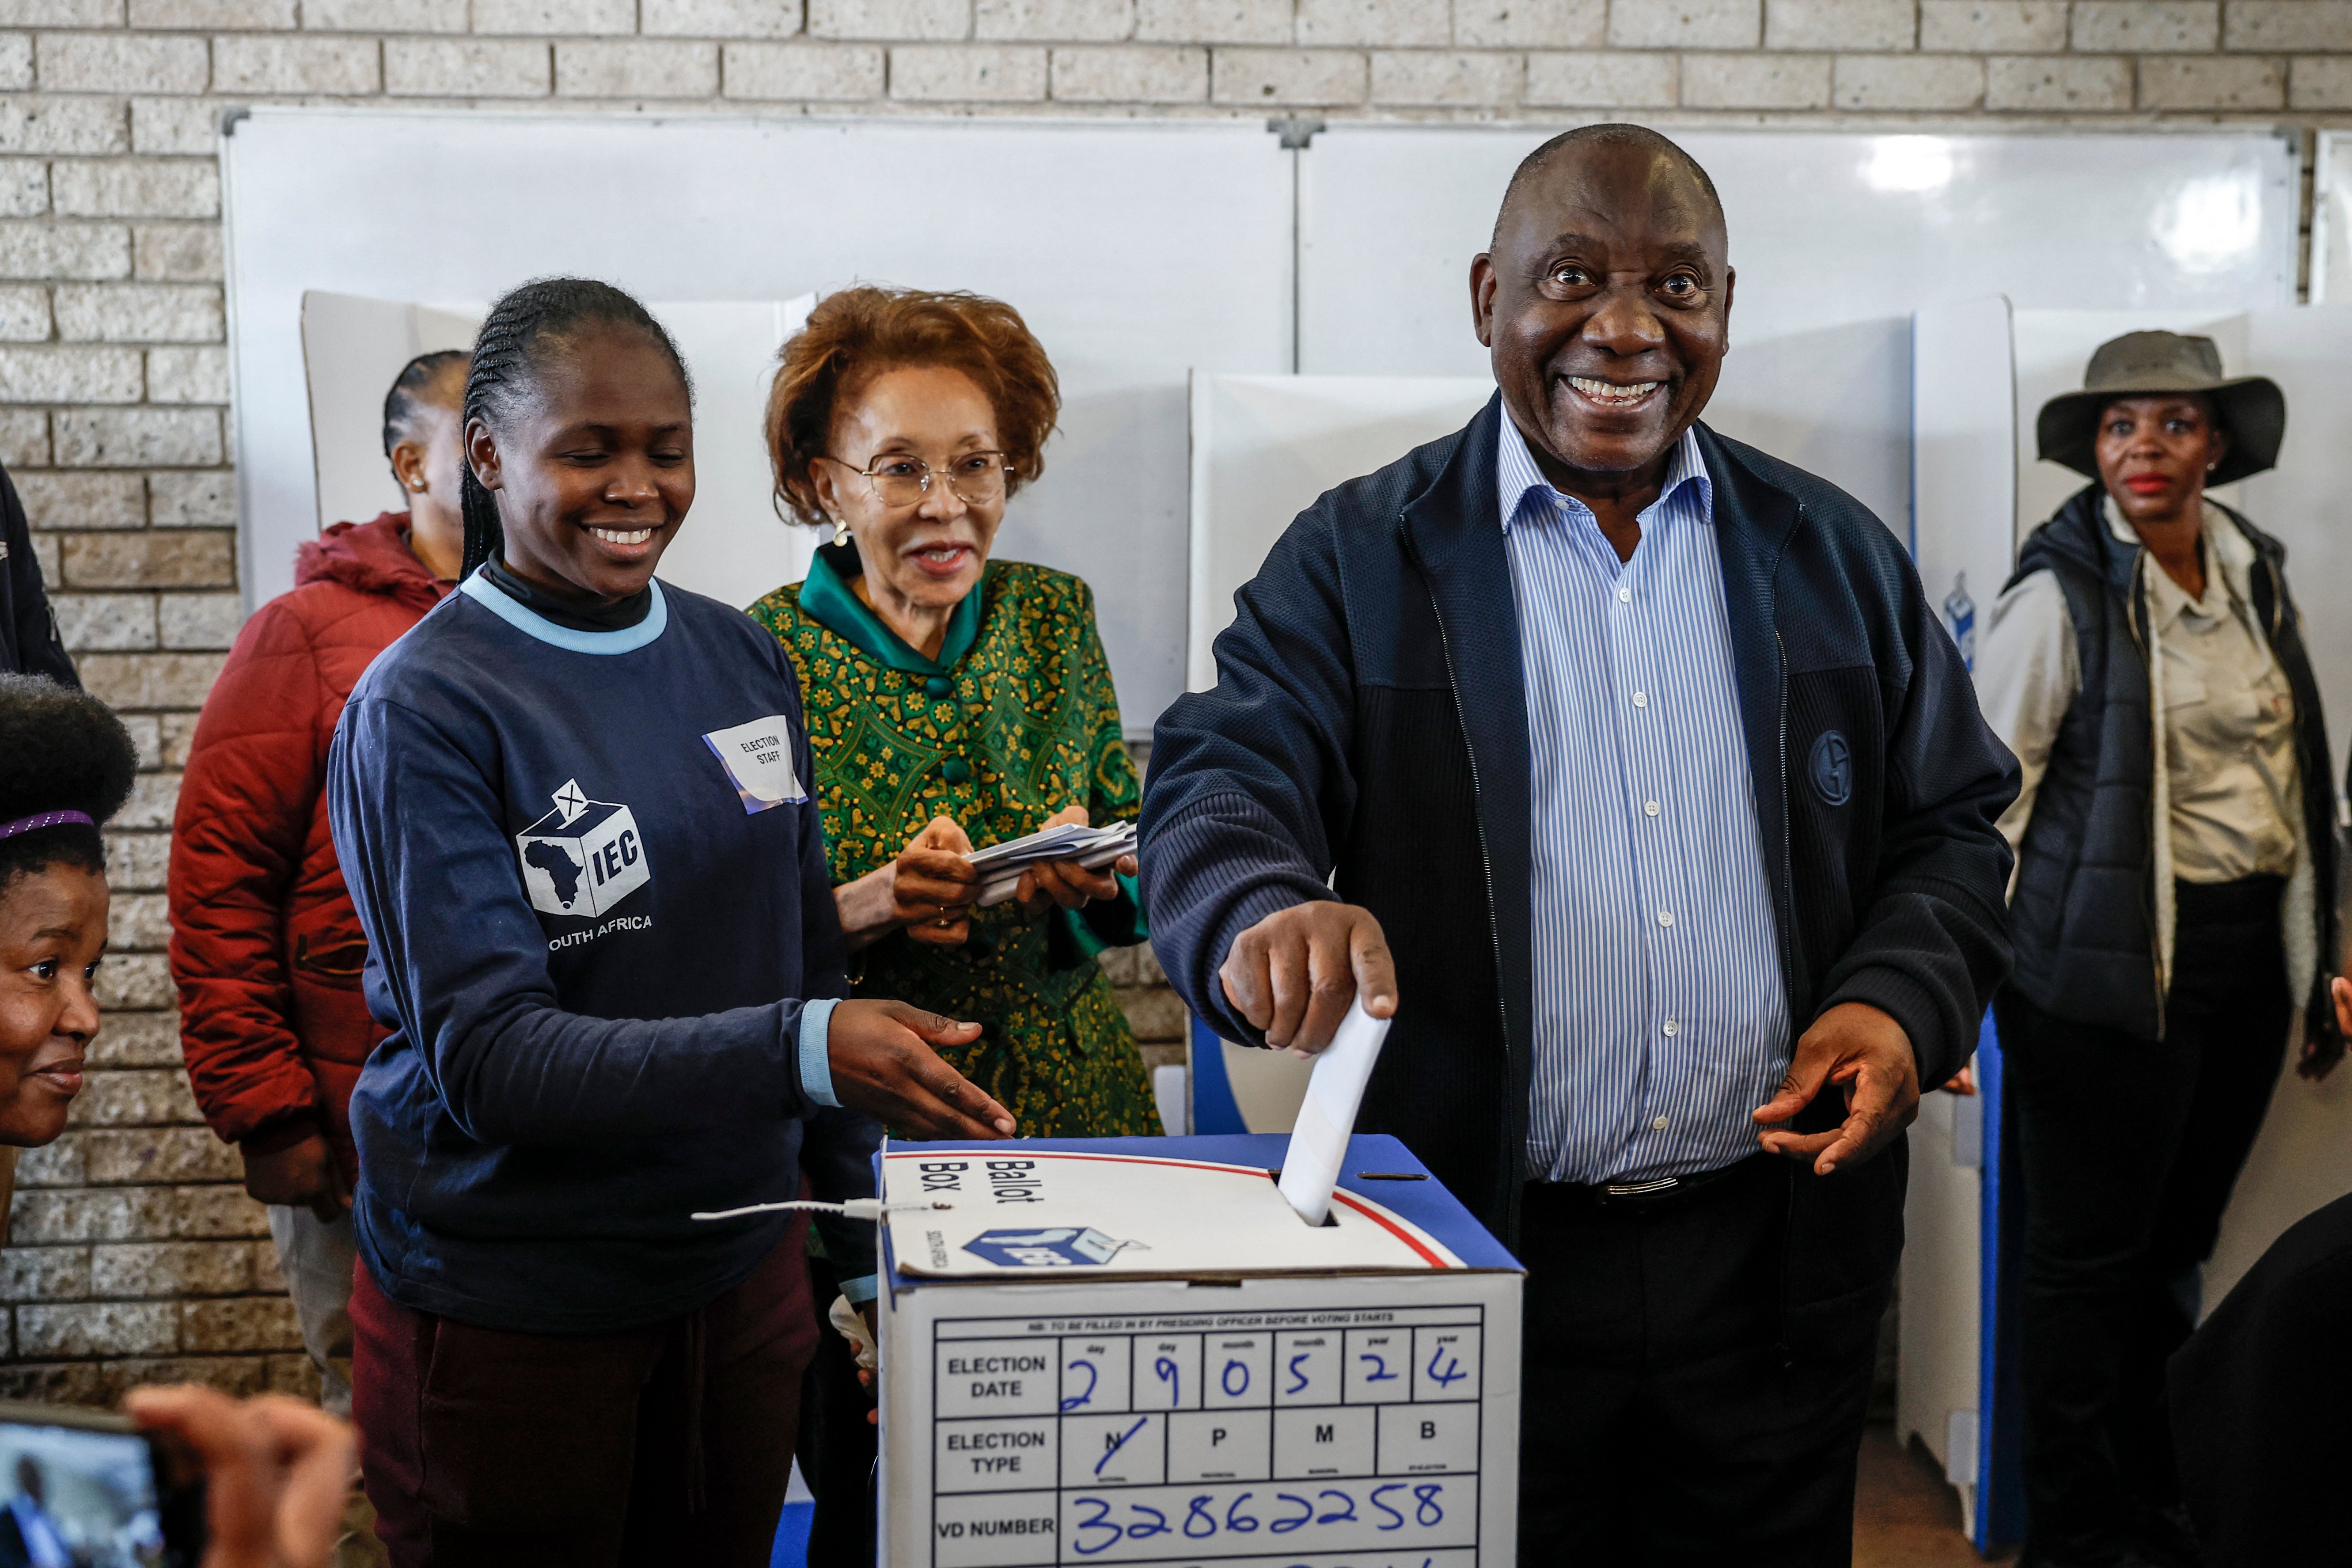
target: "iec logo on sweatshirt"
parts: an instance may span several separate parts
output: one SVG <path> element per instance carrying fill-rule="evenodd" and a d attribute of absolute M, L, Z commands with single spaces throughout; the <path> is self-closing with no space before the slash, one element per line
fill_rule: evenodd
<path fill-rule="evenodd" d="M 522 877 L 533 908 L 544 914 L 585 917 L 603 915 L 651 879 L 644 839 L 627 805 L 587 800 L 575 779 L 567 781 L 552 796 L 556 807 L 517 837 Z"/>

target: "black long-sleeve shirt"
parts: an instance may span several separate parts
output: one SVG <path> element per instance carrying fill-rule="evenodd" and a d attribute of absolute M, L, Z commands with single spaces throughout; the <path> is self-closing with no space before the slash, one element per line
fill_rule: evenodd
<path fill-rule="evenodd" d="M 76 668 L 63 646 L 46 594 L 37 559 L 33 552 L 27 519 L 16 489 L 4 468 L 0 468 L 0 672 L 44 675 L 71 688 L 79 684 Z"/>

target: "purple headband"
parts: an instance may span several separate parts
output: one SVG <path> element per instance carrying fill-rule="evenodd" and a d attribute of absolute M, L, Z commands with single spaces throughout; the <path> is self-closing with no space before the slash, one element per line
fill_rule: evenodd
<path fill-rule="evenodd" d="M 42 813 L 0 824 L 0 841 L 26 833 L 53 826 L 79 824 L 97 827 L 97 823 L 89 814 L 76 810 L 60 810 Z"/>

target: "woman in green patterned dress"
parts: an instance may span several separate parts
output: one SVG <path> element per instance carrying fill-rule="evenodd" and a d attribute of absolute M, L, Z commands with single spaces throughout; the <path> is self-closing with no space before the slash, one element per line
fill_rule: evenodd
<path fill-rule="evenodd" d="M 966 852 L 1066 821 L 1097 825 L 1137 816 L 1140 794 L 1085 583 L 1034 564 L 988 559 L 1010 493 L 1034 477 L 1059 405 L 1052 364 L 1011 306 L 974 296 L 857 287 L 829 296 L 783 349 L 766 421 L 780 502 L 801 521 L 831 530 L 803 583 L 774 591 L 751 611 L 788 649 L 801 679 L 838 905 L 853 954 L 856 994 L 895 997 L 984 1027 L 978 1042 L 942 1054 L 1013 1112 L 1023 1136 L 1129 1136 L 1160 1130 L 1138 1046 L 1095 955 L 1146 938 L 1130 857 L 1101 873 L 1065 860 L 1024 872 L 1013 900 L 984 909 Z"/>

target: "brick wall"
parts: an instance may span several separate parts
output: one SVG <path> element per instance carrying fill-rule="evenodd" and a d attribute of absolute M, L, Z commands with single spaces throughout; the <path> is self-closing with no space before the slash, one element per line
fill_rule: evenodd
<path fill-rule="evenodd" d="M 0 1282 L 0 1394 L 107 1402 L 131 1380 L 186 1373 L 244 1388 L 308 1383 L 258 1210 L 240 1195 L 236 1156 L 201 1128 L 179 1072 L 163 957 L 164 836 L 193 716 L 236 627 L 215 126 L 221 108 L 261 100 L 829 113 L 1317 114 L 1580 120 L 1610 112 L 1674 121 L 2134 122 L 2159 119 L 2352 123 L 2352 0 L 0 0 L 0 451 L 31 511 L 41 564 L 87 680 L 130 719 L 148 770 L 113 838 L 117 954 L 106 970 L 110 1019 L 68 1137 L 23 1159 Z M 1153 1059 L 1173 1058 L 1183 1019 L 1146 952 L 1105 960 Z"/>

